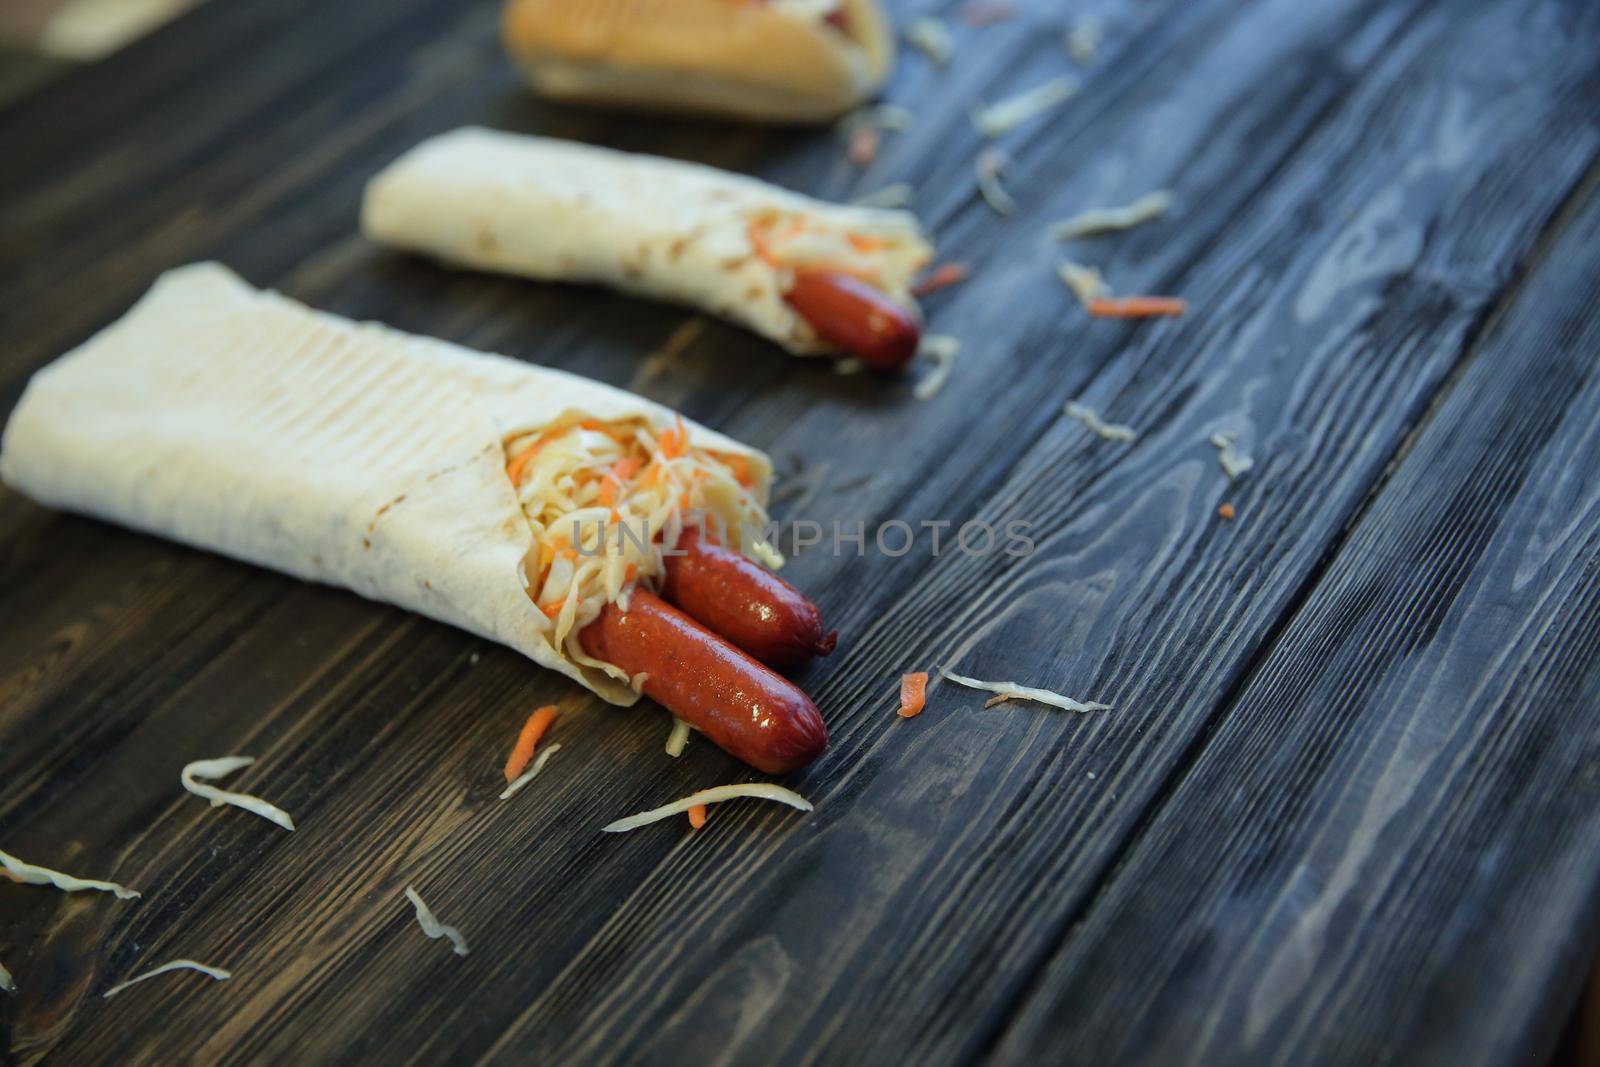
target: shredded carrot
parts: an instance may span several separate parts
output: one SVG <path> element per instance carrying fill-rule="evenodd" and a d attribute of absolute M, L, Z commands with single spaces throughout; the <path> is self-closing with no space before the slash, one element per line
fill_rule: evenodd
<path fill-rule="evenodd" d="M 924 709 L 926 701 L 926 689 L 929 678 L 928 672 L 915 672 L 904 675 L 901 680 L 899 715 L 903 718 L 915 717 Z"/>
<path fill-rule="evenodd" d="M 508 477 L 514 487 L 519 486 L 521 477 L 528 464 L 545 445 L 546 441 L 538 441 L 521 452 L 509 463 L 506 469 Z"/>
<path fill-rule="evenodd" d="M 1187 302 L 1179 298 L 1148 296 L 1131 296 L 1118 298 L 1098 298 L 1090 301 L 1087 306 L 1090 315 L 1095 317 L 1132 319 L 1165 316 L 1180 316 L 1186 312 Z"/>
<path fill-rule="evenodd" d="M 700 829 L 706 824 L 707 818 L 707 806 L 703 805 L 694 805 L 687 810 L 687 814 L 691 827 L 696 830 Z"/>
<path fill-rule="evenodd" d="M 639 469 L 640 462 L 637 457 L 629 456 L 617 461 L 608 471 L 599 490 L 599 501 L 603 506 L 612 507 L 615 503 L 617 495 L 625 482 Z"/>
<path fill-rule="evenodd" d="M 680 414 L 676 420 L 676 426 L 663 431 L 658 439 L 658 445 L 664 457 L 668 459 L 676 459 L 687 453 L 688 434 Z"/>
<path fill-rule="evenodd" d="M 549 617 L 553 619 L 559 615 L 565 603 L 565 598 L 546 604 L 540 606 L 540 610 Z"/>
<path fill-rule="evenodd" d="M 743 455 L 729 454 L 722 457 L 723 463 L 728 467 L 739 484 L 748 488 L 753 484 L 753 477 L 748 460 Z"/>
<path fill-rule="evenodd" d="M 882 250 L 887 247 L 887 241 L 882 238 L 870 235 L 849 233 L 846 239 L 856 250 L 866 254 L 870 254 Z"/>
<path fill-rule="evenodd" d="M 1231 503 L 1224 503 L 1218 509 L 1218 513 L 1221 518 L 1225 520 L 1233 520 L 1236 516 L 1236 511 L 1234 507 Z"/>
<path fill-rule="evenodd" d="M 624 581 L 629 582 L 634 580 L 637 574 L 638 566 L 634 563 L 630 563 L 626 565 L 624 573 Z"/>
<path fill-rule="evenodd" d="M 770 224 L 765 220 L 756 220 L 751 222 L 747 228 L 747 236 L 755 250 L 756 256 L 771 266 L 778 266 L 778 259 L 767 240 L 767 229 Z"/>
<path fill-rule="evenodd" d="M 970 273 L 968 265 L 962 262 L 951 261 L 940 266 L 914 285 L 911 290 L 912 294 L 919 297 L 960 283 L 966 280 Z"/>
<path fill-rule="evenodd" d="M 555 704 L 539 708 L 525 722 L 504 768 L 505 779 L 508 783 L 512 782 L 526 770 L 534 755 L 538 743 L 551 726 L 557 715 L 558 710 Z"/>
<path fill-rule="evenodd" d="M 577 551 L 573 548 L 569 546 L 558 549 L 555 554 L 559 557 L 575 562 L 578 557 Z"/>
<path fill-rule="evenodd" d="M 880 145 L 880 135 L 878 130 L 871 126 L 861 126 L 852 133 L 849 143 L 848 156 L 851 163 L 860 168 L 865 168 L 871 165 L 877 157 Z"/>

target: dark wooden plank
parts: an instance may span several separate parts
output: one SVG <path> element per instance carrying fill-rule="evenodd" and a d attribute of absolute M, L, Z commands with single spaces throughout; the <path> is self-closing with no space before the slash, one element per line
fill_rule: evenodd
<path fill-rule="evenodd" d="M 1059 17 L 1051 12 L 967 37 L 960 64 L 942 76 L 909 59 L 892 92 L 924 115 L 867 176 L 850 170 L 832 133 L 781 135 L 555 111 L 526 104 L 497 55 L 492 10 L 419 0 L 296 22 L 315 6 L 215 2 L 181 45 L 158 33 L 146 54 L 196 57 L 118 98 L 116 64 L 49 96 L 64 131 L 37 112 L 0 114 L 0 138 L 32 164 L 0 206 L 0 267 L 24 280 L 3 294 L 5 396 L 33 369 L 121 310 L 159 268 L 209 254 L 319 305 L 554 363 L 639 388 L 784 455 L 802 450 L 832 477 L 805 507 L 819 521 L 1032 516 L 1043 547 L 1024 571 L 995 560 L 837 560 L 811 553 L 794 567 L 845 628 L 850 651 L 805 677 L 837 728 L 834 753 L 800 784 L 824 805 L 810 821 L 753 809 L 719 811 L 713 834 L 599 838 L 596 820 L 738 773 L 704 745 L 669 764 L 659 715 L 611 713 L 496 648 L 398 613 L 0 497 L 6 552 L 0 634 L 11 701 L 0 707 L 0 832 L 18 851 L 160 888 L 135 906 L 0 893 L 0 952 L 25 986 L 10 1012 L 14 1048 L 64 1059 L 457 1059 L 482 1054 L 765 1059 L 907 1051 L 949 1060 L 979 1047 L 1308 576 L 1458 354 L 1461 341 L 1594 151 L 1593 86 L 1560 4 L 1501 2 L 1466 20 L 1415 2 L 1116 5 L 1108 54 L 1073 107 L 1016 145 L 1020 217 L 1002 226 L 972 196 L 965 101 L 1024 88 L 1060 70 Z M 541 130 L 746 167 L 828 196 L 912 177 L 946 247 L 980 266 L 977 281 L 936 301 L 933 322 L 966 335 L 969 351 L 948 392 L 929 406 L 911 405 L 904 388 L 787 362 L 737 331 L 711 324 L 677 360 L 637 360 L 683 326 L 685 314 L 594 292 L 459 275 L 373 252 L 353 236 L 354 205 L 366 175 L 420 136 L 465 120 Z M 1047 219 L 1168 182 L 1181 190 L 1182 220 L 1092 250 L 1124 288 L 1181 288 L 1206 314 L 1147 330 L 1083 324 L 1049 275 L 1057 251 L 1037 235 Z M 886 714 L 894 675 L 964 651 L 962 667 L 1114 696 L 1122 710 L 1095 722 L 973 711 L 946 700 L 909 726 Z M 263 760 L 242 782 L 278 798 L 302 820 L 296 835 L 176 796 L 176 768 L 188 758 L 247 749 Z M 550 699 L 568 707 L 564 756 L 514 807 L 494 803 L 496 764 L 526 707 Z M 1209 519 L 1221 491 L 1205 433 L 1235 421 L 1268 461 L 1238 499 L 1268 519 L 1227 531 Z M 182 953 L 237 965 L 241 977 L 225 988 L 179 979 L 102 1006 L 93 994 L 144 963 Z M 1091 447 L 1058 408 L 1086 387 L 1102 408 L 1149 431 L 1135 450 Z M 465 962 L 419 937 L 398 894 L 411 881 L 479 946 Z M 263 62 L 231 65 L 195 45 L 254 34 Z"/>
<path fill-rule="evenodd" d="M 1361 87 L 1241 213 L 1220 245 L 1183 279 L 1201 307 L 1228 310 L 1123 352 L 1091 388 L 1112 416 L 1151 431 L 1131 455 L 1090 443 L 1074 423 L 1052 427 L 980 514 L 1042 517 L 1041 552 L 1021 568 L 946 558 L 864 635 L 876 655 L 829 690 L 851 711 L 845 741 L 863 755 L 827 774 L 822 787 L 850 807 L 809 820 L 789 851 L 751 875 L 730 855 L 711 898 L 677 866 L 641 887 L 609 929 L 495 1048 L 626 1059 L 670 1048 L 756 1059 L 956 1059 L 975 1051 L 1042 949 L 1059 936 L 1172 766 L 1202 736 L 1211 710 L 1260 648 L 1264 621 L 1289 602 L 1446 371 L 1528 230 L 1506 218 L 1566 186 L 1529 155 L 1577 153 L 1560 170 L 1570 180 L 1593 155 L 1594 73 L 1549 31 L 1561 8 L 1497 8 L 1464 21 L 1437 11 L 1391 44 Z M 1117 703 L 1118 714 L 1080 723 L 976 711 L 976 701 L 952 695 L 910 729 L 886 714 L 892 671 L 956 659 L 979 676 L 1031 679 Z M 1225 494 L 1204 437 L 1233 422 L 1250 426 L 1264 463 L 1236 494 Z M 744 1001 L 734 991 L 758 962 L 783 981 L 781 997 L 758 984 Z M 1515 115 L 1540 114 L 1516 149 L 1495 144 Z M 1216 504 L 1233 498 L 1248 519 L 1235 529 L 1210 522 Z M 1521 65 L 1542 62 L 1557 84 L 1533 89 Z M 1483 79 L 1489 54 L 1520 56 L 1499 78 Z M 670 922 L 675 936 L 654 941 L 650 934 Z"/>
<path fill-rule="evenodd" d="M 1089 1058 L 1131 1063 L 1545 1063 L 1600 942 L 1600 789 L 1596 773 L 1600 733 L 1600 497 L 1600 202 L 1592 182 L 1582 216 L 1526 285 L 1283 635 L 1054 961 L 998 1050 L 1001 1062 Z"/>

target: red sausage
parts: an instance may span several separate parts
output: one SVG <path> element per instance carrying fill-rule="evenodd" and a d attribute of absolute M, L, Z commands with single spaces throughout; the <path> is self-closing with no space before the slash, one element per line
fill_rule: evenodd
<path fill-rule="evenodd" d="M 785 300 L 816 332 L 821 339 L 881 371 L 898 371 L 916 354 L 920 340 L 920 326 L 909 312 L 869 285 L 849 275 L 833 271 L 800 269 L 795 272 L 793 287 L 785 294 Z"/>
<path fill-rule="evenodd" d="M 791 585 L 752 560 L 703 536 L 698 529 L 688 528 L 677 542 L 677 553 L 667 555 L 662 597 L 732 644 L 768 666 L 780 669 L 798 666 L 813 657 L 829 655 L 837 641 L 837 633 L 825 631 L 820 611 L 811 601 Z"/>
<path fill-rule="evenodd" d="M 634 589 L 626 612 L 612 602 L 580 634 L 581 645 L 589 655 L 612 664 L 631 674 L 647 673 L 641 690 L 731 754 L 766 773 L 783 774 L 797 770 L 815 759 L 827 745 L 827 730 L 814 704 L 798 688 L 646 590 Z"/>

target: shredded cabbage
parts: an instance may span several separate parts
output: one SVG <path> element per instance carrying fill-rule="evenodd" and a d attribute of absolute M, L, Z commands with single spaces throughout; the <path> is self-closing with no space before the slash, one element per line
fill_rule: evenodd
<path fill-rule="evenodd" d="M 666 754 L 674 758 L 681 756 L 689 739 L 691 727 L 686 721 L 675 717 L 665 748 Z"/>
<path fill-rule="evenodd" d="M 1098 436 L 1106 440 L 1131 442 L 1137 439 L 1138 433 L 1129 426 L 1104 422 L 1095 410 L 1074 400 L 1066 404 L 1065 414 L 1081 423 Z"/>
<path fill-rule="evenodd" d="M 912 387 L 915 399 L 928 401 L 940 391 L 952 371 L 955 359 L 961 347 L 959 339 L 946 335 L 928 335 L 923 338 L 920 351 L 934 362 L 934 370 Z"/>
<path fill-rule="evenodd" d="M 468 954 L 467 944 L 460 931 L 453 927 L 440 923 L 434 914 L 413 887 L 408 886 L 404 892 L 405 897 L 412 903 L 417 921 L 427 937 L 431 939 L 445 938 L 451 942 L 455 954 L 463 957 Z"/>
<path fill-rule="evenodd" d="M 65 892 L 92 891 L 110 892 L 120 899 L 134 899 L 140 897 L 140 893 L 116 883 L 80 878 L 24 862 L 0 849 L 0 865 L 21 883 L 36 885 L 50 885 Z"/>
<path fill-rule="evenodd" d="M 160 966 L 112 987 L 103 994 L 103 999 L 110 999 L 129 987 L 162 974 L 184 969 L 197 971 L 219 981 L 229 980 L 232 976 L 230 971 L 186 959 L 179 959 Z"/>
<path fill-rule="evenodd" d="M 692 807 L 712 804 L 743 797 L 771 800 L 788 805 L 802 811 L 812 811 L 813 804 L 789 789 L 766 783 L 749 783 L 715 787 L 700 791 L 661 807 L 620 819 L 601 828 L 603 832 L 626 832 L 686 812 Z"/>
<path fill-rule="evenodd" d="M 1103 27 L 1099 20 L 1091 16 L 1077 20 L 1067 32 L 1065 43 L 1068 54 L 1073 60 L 1081 65 L 1087 65 L 1092 62 L 1103 35 Z"/>
<path fill-rule="evenodd" d="M 539 431 L 511 437 L 505 445 L 519 498 L 535 540 L 524 569 L 528 593 L 539 609 L 530 615 L 548 642 L 578 663 L 600 669 L 628 684 L 633 680 L 613 666 L 587 657 L 576 636 L 609 602 L 625 603 L 636 583 L 654 584 L 664 574 L 664 552 L 676 545 L 687 516 L 702 516 L 711 528 L 736 540 L 745 530 L 766 528 L 766 512 L 755 497 L 755 482 L 747 457 L 696 449 L 677 439 L 682 424 L 653 424 L 641 419 L 603 422 L 571 416 Z M 760 553 L 760 543 L 740 546 L 753 555 Z"/>
<path fill-rule="evenodd" d="M 13 979 L 9 971 L 5 968 L 3 964 L 0 964 L 0 990 L 9 993 L 15 993 L 17 988 Z"/>
<path fill-rule="evenodd" d="M 954 51 L 954 41 L 951 33 L 944 21 L 931 16 L 923 16 L 912 20 L 906 27 L 905 36 L 908 42 L 926 55 L 937 65 L 941 66 L 947 63 Z"/>
<path fill-rule="evenodd" d="M 941 675 L 948 680 L 964 686 L 991 692 L 1009 697 L 1035 701 L 1070 711 L 1085 712 L 1100 710 L 1112 710 L 1110 705 L 1094 702 L 1082 702 L 1048 690 L 1022 686 L 1011 682 L 989 682 L 966 677 L 941 668 Z"/>
<path fill-rule="evenodd" d="M 980 152 L 976 158 L 975 167 L 977 186 L 984 200 L 998 215 L 1009 215 L 1016 209 L 1016 203 L 1000 182 L 1001 175 L 1011 162 L 1010 157 L 1000 149 L 989 147 Z"/>
<path fill-rule="evenodd" d="M 1109 295 L 1110 290 L 1100 273 L 1096 268 L 1071 261 L 1064 261 L 1058 265 L 1058 274 L 1062 281 L 1073 293 L 1080 303 L 1086 307 L 1093 301 Z"/>
<path fill-rule="evenodd" d="M 974 125 L 985 137 L 994 138 L 1007 133 L 1038 115 L 1051 110 L 1075 96 L 1079 90 L 1079 83 L 1073 78 L 1061 76 L 991 106 L 974 109 L 971 116 Z"/>
<path fill-rule="evenodd" d="M 1253 458 L 1239 451 L 1236 446 L 1237 432 L 1217 432 L 1211 436 L 1210 443 L 1219 450 L 1219 463 L 1230 482 L 1235 480 L 1255 466 Z"/>
<path fill-rule="evenodd" d="M 901 209 L 909 206 L 915 195 L 915 187 L 908 182 L 897 182 L 857 198 L 850 202 L 855 206 L 888 209 Z"/>
<path fill-rule="evenodd" d="M 530 767 L 513 781 L 507 787 L 499 796 L 500 801 L 509 799 L 518 792 L 534 778 L 538 775 L 549 758 L 561 747 L 559 743 L 552 743 L 546 746 L 542 746 Z"/>
<path fill-rule="evenodd" d="M 185 790 L 210 801 L 212 807 L 231 805 L 253 813 L 291 831 L 295 829 L 293 819 L 288 813 L 268 802 L 251 795 L 233 792 L 204 784 L 200 781 L 224 777 L 252 764 L 255 757 L 231 756 L 190 762 L 181 770 L 180 779 Z"/>
<path fill-rule="evenodd" d="M 1149 193 L 1124 206 L 1087 210 L 1052 226 L 1052 237 L 1062 241 L 1114 231 L 1128 229 L 1160 217 L 1169 209 L 1172 201 L 1171 191 L 1162 189 Z"/>

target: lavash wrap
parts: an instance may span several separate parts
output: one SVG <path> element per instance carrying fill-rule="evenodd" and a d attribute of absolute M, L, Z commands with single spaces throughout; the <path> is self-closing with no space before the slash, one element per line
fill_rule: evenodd
<path fill-rule="evenodd" d="M 0 479 L 45 505 L 86 514 L 400 606 L 509 646 L 621 706 L 639 699 L 629 686 L 569 660 L 540 632 L 521 572 L 534 538 L 505 470 L 504 440 L 577 414 L 604 421 L 644 418 L 661 427 L 672 425 L 673 411 L 637 396 L 581 377 L 315 311 L 275 293 L 255 290 L 220 264 L 202 263 L 167 272 L 124 317 L 33 376 L 0 441 Z M 765 505 L 773 471 L 766 455 L 684 419 L 690 446 L 745 457 L 757 500 Z"/>
<path fill-rule="evenodd" d="M 875 0 L 840 0 L 848 32 L 824 21 L 826 5 L 810 0 L 767 0 L 734 4 L 726 0 L 507 0 L 502 21 L 506 47 L 527 81 L 545 96 L 597 104 L 709 113 L 764 121 L 809 122 L 825 121 L 866 100 L 881 88 L 894 64 L 894 31 Z"/>
<path fill-rule="evenodd" d="M 798 213 L 822 226 L 874 235 L 887 243 L 886 268 L 878 289 L 916 315 L 910 287 L 933 252 L 910 212 L 831 204 L 711 167 L 558 140 L 465 127 L 423 141 L 376 175 L 366 187 L 362 210 L 363 232 L 379 243 L 427 255 L 452 265 L 545 280 L 602 284 L 631 293 L 692 306 L 742 324 L 798 355 L 836 354 L 783 299 L 784 274 L 760 258 L 749 234 L 751 221 L 775 213 Z"/>

